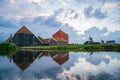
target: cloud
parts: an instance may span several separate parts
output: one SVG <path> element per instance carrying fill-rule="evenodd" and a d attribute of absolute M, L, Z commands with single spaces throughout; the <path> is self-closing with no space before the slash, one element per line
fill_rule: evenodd
<path fill-rule="evenodd" d="M 88 33 L 93 33 L 89 31 L 87 33 L 87 30 L 88 30 L 94 26 L 99 29 L 97 29 L 93 30 L 96 32 L 96 36 L 94 36 L 95 39 L 100 40 L 100 37 L 103 37 L 109 34 L 109 32 L 111 32 L 120 31 L 119 15 L 120 13 L 119 6 L 120 0 L 68 0 L 24 0 L 25 1 L 19 0 L 4 0 L 0 1 L 0 27 L 0 32 L 9 32 L 2 29 L 1 28 L 7 28 L 8 31 L 10 29 L 15 32 L 17 30 L 22 26 L 24 25 L 31 29 L 34 34 L 40 35 L 44 37 L 48 37 L 61 28 L 70 33 L 70 41 L 74 43 L 76 42 L 80 43 L 87 39 L 88 37 Z M 118 42 L 119 41 L 119 37 L 114 34 L 115 38 Z M 15 29 L 11 28 L 12 25 Z M 85 30 L 86 32 L 84 35 Z M 95 31 L 98 30 L 98 32 Z M 105 29 L 104 27 L 105 25 Z M 103 32 L 102 30 L 103 28 Z M 107 32 L 106 30 L 107 28 Z"/>
<path fill-rule="evenodd" d="M 31 24 L 33 22 L 33 18 L 29 17 L 25 17 L 25 18 L 20 19 L 19 23 L 22 25 Z"/>
<path fill-rule="evenodd" d="M 99 35 L 97 34 L 101 35 L 104 34 L 108 32 L 107 28 L 104 27 L 103 29 L 100 29 L 95 26 L 85 31 L 86 34 L 92 34 L 92 35 L 96 34 Z"/>
<path fill-rule="evenodd" d="M 110 59 L 102 56 L 101 55 L 99 56 L 95 54 L 94 55 L 93 53 L 94 57 L 93 56 L 91 60 L 91 57 L 86 57 L 86 61 L 92 64 L 98 66 L 96 65 L 100 65 L 103 61 L 105 64 L 109 64 Z M 104 56 L 105 56 L 105 55 L 104 54 Z"/>
<path fill-rule="evenodd" d="M 44 0 L 28 0 L 26 1 L 32 2 L 36 2 L 37 3 L 46 1 Z"/>
<path fill-rule="evenodd" d="M 58 27 L 62 26 L 62 23 L 59 21 L 57 21 L 56 16 L 56 14 L 46 17 L 44 16 L 39 16 L 35 18 L 34 17 L 33 23 L 37 23 L 51 27 Z"/>
<path fill-rule="evenodd" d="M 117 42 L 115 43 L 120 43 L 120 36 L 117 34 L 120 34 L 120 31 L 113 31 L 115 32 L 108 31 L 108 29 L 104 27 L 105 28 L 100 29 L 94 26 L 94 27 L 91 28 L 85 31 L 85 32 L 82 36 L 81 34 L 81 38 L 86 39 L 82 42 L 84 42 L 89 39 L 89 35 L 91 35 L 94 41 L 99 41 L 100 42 L 102 38 L 104 41 L 112 40 L 115 40 Z"/>
<path fill-rule="evenodd" d="M 12 21 L 11 19 L 5 19 L 4 17 L 0 16 L 0 27 L 4 27 L 8 28 L 9 27 L 15 27 L 15 25 Z"/>
<path fill-rule="evenodd" d="M 92 14 L 94 18 L 101 19 L 103 19 L 107 17 L 106 13 L 107 14 L 106 12 L 102 12 L 101 9 L 96 9 L 94 13 Z"/>
<path fill-rule="evenodd" d="M 0 3 L 0 7 L 1 7 L 9 2 L 6 0 L 1 0 Z"/>
<path fill-rule="evenodd" d="M 66 21 L 67 20 L 73 20 L 78 19 L 79 15 L 77 11 L 73 9 L 67 8 L 69 9 L 63 9 L 57 16 L 60 20 L 60 18 Z"/>
<path fill-rule="evenodd" d="M 43 19 L 42 22 L 42 24 L 52 27 L 59 27 L 63 24 L 61 22 L 57 21 L 54 15 L 47 18 L 48 19 Z"/>
<path fill-rule="evenodd" d="M 67 23 L 64 23 L 57 18 L 59 15 L 64 14 L 64 18 L 74 19 L 78 18 L 79 15 L 73 10 L 71 9 L 63 10 L 65 9 L 61 8 L 57 10 L 51 15 L 49 16 L 38 16 L 34 18 L 33 23 L 39 23 L 43 25 L 45 25 L 51 27 L 60 27 L 66 24 Z"/>
<path fill-rule="evenodd" d="M 104 7 L 109 8 L 120 6 L 120 3 L 116 2 L 117 3 L 106 3 L 105 2 Z"/>
<path fill-rule="evenodd" d="M 9 0 L 10 4 L 14 4 L 15 2 L 15 0 Z"/>
<path fill-rule="evenodd" d="M 8 34 L 1 32 L 0 33 L 0 43 L 5 41 L 8 36 Z"/>
<path fill-rule="evenodd" d="M 72 72 L 74 74 L 80 75 L 81 78 L 86 77 L 86 78 L 85 80 L 89 79 L 89 76 L 87 75 L 91 74 L 94 75 L 98 75 L 99 73 L 104 72 L 110 74 L 115 74 L 113 73 L 117 71 L 119 67 L 118 68 L 118 63 L 116 63 L 120 61 L 120 60 L 115 58 L 112 58 L 112 56 L 116 56 L 119 57 L 120 55 L 116 53 L 113 55 L 110 54 L 105 52 L 102 52 L 98 54 L 96 53 L 92 54 L 94 55 L 89 55 L 88 53 L 84 53 L 80 55 L 76 55 L 78 56 L 77 61 L 78 62 L 74 63 L 75 65 L 70 68 L 70 72 Z M 88 59 L 89 57 L 90 59 L 90 60 Z M 97 61 L 96 62 L 96 63 L 93 62 Z"/>
<path fill-rule="evenodd" d="M 90 5 L 89 7 L 84 9 L 84 12 L 85 16 L 91 18 L 92 17 L 92 13 L 91 13 L 93 9 Z"/>
<path fill-rule="evenodd" d="M 73 74 L 69 71 L 65 69 L 64 69 L 62 73 L 60 73 L 57 75 L 57 79 L 64 80 L 78 80 L 76 76 L 76 75 Z"/>
<path fill-rule="evenodd" d="M 61 29 L 66 32 L 69 36 L 70 41 L 69 39 L 70 43 L 82 43 L 82 41 L 80 37 L 81 36 L 77 34 L 73 27 L 67 24 L 66 24 L 62 26 L 61 25 Z"/>
<path fill-rule="evenodd" d="M 93 17 L 97 19 L 103 19 L 107 17 L 107 13 L 106 12 L 102 12 L 102 10 L 100 9 L 96 9 L 94 10 L 92 6 L 90 6 L 84 9 L 84 13 L 86 17 L 91 18 Z"/>
<path fill-rule="evenodd" d="M 120 34 L 120 31 L 113 31 L 115 32 L 110 32 L 108 35 L 104 36 L 105 41 L 106 39 L 109 40 L 114 40 L 118 43 L 120 43 L 120 36 L 117 34 Z"/>

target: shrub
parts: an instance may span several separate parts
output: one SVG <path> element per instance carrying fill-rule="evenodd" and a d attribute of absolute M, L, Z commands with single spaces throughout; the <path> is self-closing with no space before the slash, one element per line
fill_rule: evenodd
<path fill-rule="evenodd" d="M 16 50 L 16 45 L 14 43 L 8 42 L 4 42 L 0 44 L 0 54 L 5 55 L 9 55 L 13 54 Z"/>

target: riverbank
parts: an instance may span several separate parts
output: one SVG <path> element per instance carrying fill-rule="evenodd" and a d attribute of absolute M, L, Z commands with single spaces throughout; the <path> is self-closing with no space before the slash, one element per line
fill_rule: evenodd
<path fill-rule="evenodd" d="M 51 50 L 55 51 L 59 50 L 70 51 L 116 51 L 120 52 L 120 44 L 98 44 L 100 45 L 96 44 L 97 45 L 93 44 L 88 45 L 80 44 L 78 45 L 70 45 L 56 46 L 31 46 L 23 47 L 19 47 L 19 50 L 49 50 L 53 51 Z"/>
<path fill-rule="evenodd" d="M 10 55 L 14 54 L 17 48 L 15 44 L 10 42 L 2 42 L 4 43 L 0 43 L 0 55 Z"/>

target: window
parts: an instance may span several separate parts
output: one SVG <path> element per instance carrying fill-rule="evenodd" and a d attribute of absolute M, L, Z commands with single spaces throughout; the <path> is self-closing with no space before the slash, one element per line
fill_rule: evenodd
<path fill-rule="evenodd" d="M 65 36 L 64 39 L 66 40 Z"/>

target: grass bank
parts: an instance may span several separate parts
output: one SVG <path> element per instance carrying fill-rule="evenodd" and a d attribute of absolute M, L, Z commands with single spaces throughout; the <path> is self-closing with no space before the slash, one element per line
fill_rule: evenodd
<path fill-rule="evenodd" d="M 16 45 L 14 43 L 8 42 L 4 42 L 0 44 L 0 55 L 11 55 L 15 53 L 16 49 Z"/>
<path fill-rule="evenodd" d="M 93 44 L 87 45 L 82 44 L 80 45 L 70 45 L 56 46 L 33 46 L 21 47 L 18 49 L 22 50 L 20 49 L 27 50 L 55 50 L 53 51 L 61 50 L 66 51 L 64 50 L 69 51 L 119 51 L 120 53 L 120 44 L 98 44 L 100 45 L 96 44 L 97 45 Z"/>

